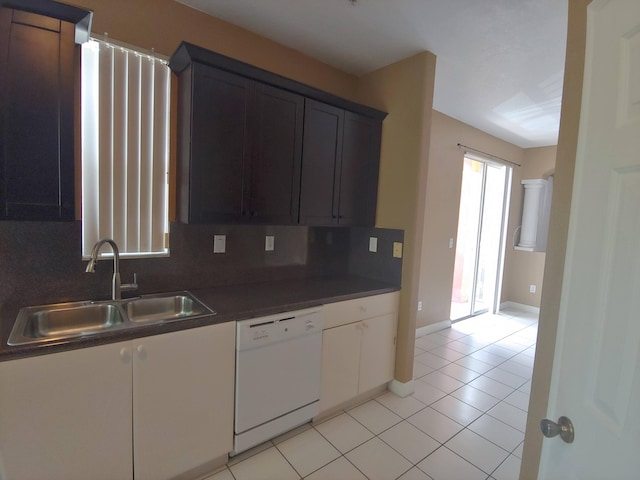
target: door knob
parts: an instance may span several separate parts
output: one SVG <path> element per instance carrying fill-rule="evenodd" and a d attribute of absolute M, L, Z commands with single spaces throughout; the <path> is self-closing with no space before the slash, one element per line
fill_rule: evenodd
<path fill-rule="evenodd" d="M 560 416 L 557 423 L 552 421 L 553 420 L 545 419 L 541 420 L 540 425 L 543 435 L 548 438 L 552 438 L 559 435 L 562 440 L 567 443 L 572 443 L 574 439 L 574 430 L 573 425 L 570 419 L 564 416 Z"/>

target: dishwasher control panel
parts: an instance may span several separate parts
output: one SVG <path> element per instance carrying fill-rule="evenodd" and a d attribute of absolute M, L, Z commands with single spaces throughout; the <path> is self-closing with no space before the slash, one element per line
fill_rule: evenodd
<path fill-rule="evenodd" d="M 245 320 L 237 322 L 237 336 L 236 347 L 238 351 L 258 347 L 276 342 L 284 341 L 313 333 L 322 331 L 324 323 L 324 312 L 322 306 L 308 309 Z"/>

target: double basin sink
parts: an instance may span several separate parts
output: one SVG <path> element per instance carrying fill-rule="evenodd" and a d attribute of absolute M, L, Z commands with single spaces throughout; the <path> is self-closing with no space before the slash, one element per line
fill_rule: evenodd
<path fill-rule="evenodd" d="M 164 323 L 216 313 L 203 304 L 188 291 L 177 293 L 157 294 L 121 300 L 93 301 L 85 301 L 26 307 L 21 308 L 7 343 L 11 345 L 35 344 L 82 337 L 107 332 L 129 329 L 147 325 Z"/>

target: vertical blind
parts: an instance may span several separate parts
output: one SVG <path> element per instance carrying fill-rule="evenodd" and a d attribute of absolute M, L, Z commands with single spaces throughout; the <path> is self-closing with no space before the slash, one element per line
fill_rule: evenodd
<path fill-rule="evenodd" d="M 82 146 L 82 205 L 83 255 L 88 256 L 95 242 L 102 238 L 111 238 L 117 243 L 123 256 L 166 255 L 165 234 L 168 230 L 168 174 L 169 140 L 170 72 L 165 61 L 133 50 L 93 39 L 82 46 L 81 88 Z"/>

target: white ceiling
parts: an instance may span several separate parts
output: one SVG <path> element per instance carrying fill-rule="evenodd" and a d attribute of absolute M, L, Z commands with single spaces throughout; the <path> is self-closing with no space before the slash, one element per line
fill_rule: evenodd
<path fill-rule="evenodd" d="M 348 0 L 177 0 L 182 3 L 296 49 L 346 72 L 362 75 L 427 49 L 437 55 L 434 109 L 523 148 L 556 144 L 560 114 L 567 24 L 567 0 L 358 0 L 354 5 Z"/>

